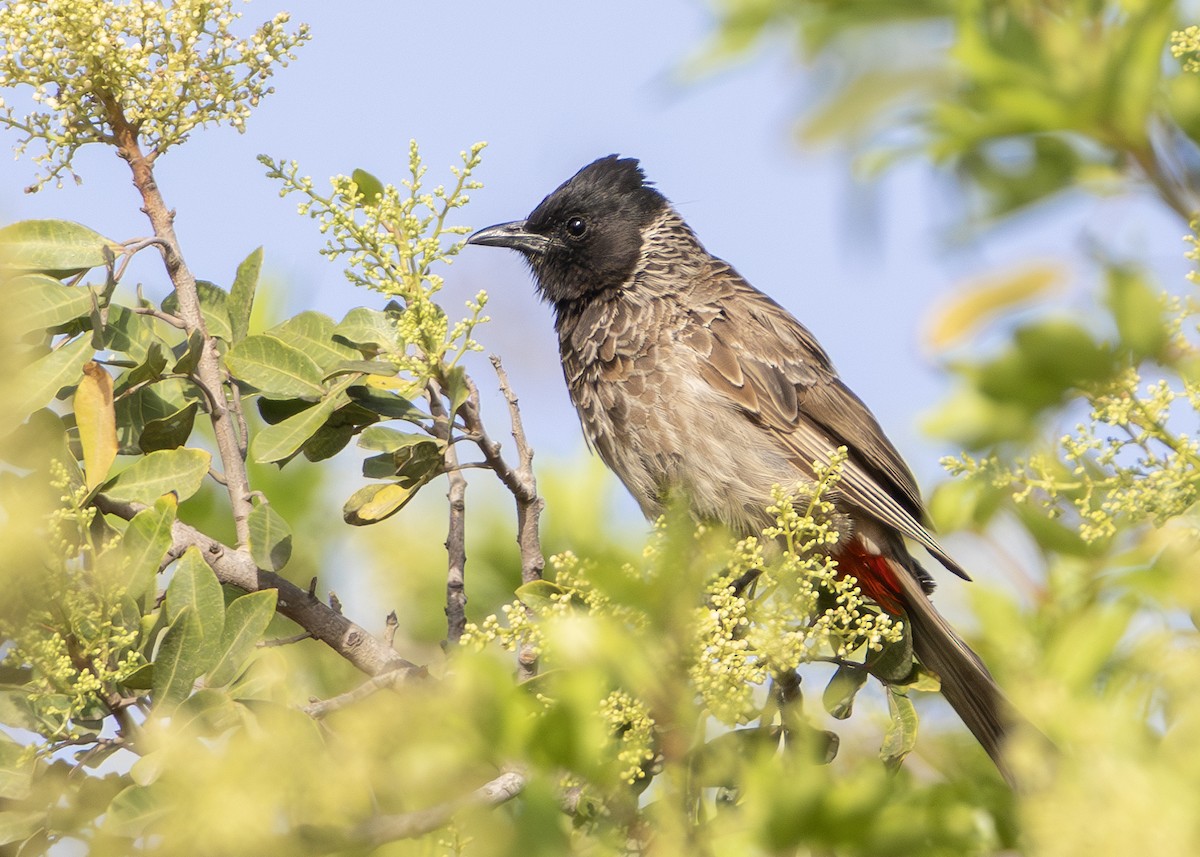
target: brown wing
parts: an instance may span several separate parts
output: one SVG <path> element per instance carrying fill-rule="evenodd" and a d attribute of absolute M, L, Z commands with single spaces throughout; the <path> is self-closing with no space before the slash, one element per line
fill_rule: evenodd
<path fill-rule="evenodd" d="M 709 316 L 707 343 L 697 343 L 699 352 L 708 354 L 701 371 L 708 382 L 734 400 L 747 416 L 774 432 L 798 467 L 808 469 L 813 461 L 826 460 L 842 445 L 850 454 L 840 476 L 839 489 L 845 500 L 906 537 L 922 545 L 952 572 L 967 578 L 962 568 L 947 554 L 929 531 L 919 491 L 914 477 L 865 404 L 842 383 L 823 349 L 808 330 L 774 301 L 751 286 L 725 263 L 717 261 L 702 292 L 713 297 L 711 305 L 697 308 Z"/>

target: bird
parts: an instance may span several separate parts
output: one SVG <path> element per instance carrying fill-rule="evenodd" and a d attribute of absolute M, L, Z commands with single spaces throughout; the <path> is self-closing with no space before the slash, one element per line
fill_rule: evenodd
<path fill-rule="evenodd" d="M 855 577 L 861 590 L 889 614 L 908 622 L 916 661 L 939 677 L 941 692 L 1010 783 L 1014 782 L 1003 749 L 1016 715 L 987 668 L 932 604 L 933 579 L 908 547 L 914 543 L 963 580 L 971 577 L 935 538 L 914 475 L 867 406 L 843 381 L 814 335 L 776 301 L 754 287 L 728 263 L 709 253 L 673 205 L 646 177 L 638 160 L 613 154 L 588 164 L 542 200 L 525 219 L 493 225 L 469 235 L 468 244 L 515 249 L 531 267 L 538 295 L 552 306 L 565 380 L 587 440 L 652 520 L 664 511 L 669 499 L 682 494 L 694 518 L 719 523 L 745 537 L 776 523 L 769 511 L 774 485 L 814 486 L 817 466 L 846 449 L 833 501 L 832 524 L 839 538 L 830 551 L 841 572 Z"/>

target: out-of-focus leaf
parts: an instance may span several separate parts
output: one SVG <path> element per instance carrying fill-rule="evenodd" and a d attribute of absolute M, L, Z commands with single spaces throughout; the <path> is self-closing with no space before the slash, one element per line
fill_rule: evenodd
<path fill-rule="evenodd" d="M 272 336 L 257 335 L 245 338 L 230 350 L 226 359 L 230 371 L 238 379 L 256 388 L 264 397 L 283 399 L 301 398 L 317 400 L 324 394 L 321 368 L 306 354 Z"/>
<path fill-rule="evenodd" d="M 15 223 L 0 229 L 0 267 L 14 272 L 40 272 L 61 278 L 107 264 L 104 249 L 108 248 L 114 255 L 124 251 L 119 244 L 76 222 L 57 220 L 28 220 Z"/>
<path fill-rule="evenodd" d="M 880 757 L 888 768 L 896 769 L 915 746 L 919 721 L 914 705 L 907 695 L 889 686 L 888 699 L 890 721 L 880 752 Z"/>
<path fill-rule="evenodd" d="M 894 682 L 902 682 L 911 675 L 914 667 L 911 630 L 906 624 L 903 637 L 899 641 L 883 644 L 881 651 L 869 653 L 866 663 L 869 671 L 883 681 Z"/>
<path fill-rule="evenodd" d="M 1127 268 L 1113 267 L 1107 271 L 1107 290 L 1105 300 L 1116 324 L 1121 346 L 1127 349 L 1135 359 L 1152 358 L 1159 356 L 1168 342 L 1168 330 L 1165 322 L 1163 297 L 1155 291 L 1139 272 Z"/>
<path fill-rule="evenodd" d="M 447 372 L 445 380 L 446 384 L 445 393 L 450 402 L 449 413 L 451 417 L 455 416 L 468 397 L 470 392 L 466 379 L 465 370 L 460 366 L 456 366 Z"/>
<path fill-rule="evenodd" d="M 565 596 L 571 593 L 571 590 L 549 580 L 534 580 L 521 585 L 515 592 L 517 599 L 527 606 L 548 608 Z"/>
<path fill-rule="evenodd" d="M 942 349 L 969 336 L 1001 313 L 1056 291 L 1063 282 L 1063 272 L 1057 268 L 1049 266 L 1035 266 L 978 283 L 963 285 L 935 312 L 928 326 L 927 340 L 934 349 Z"/>
<path fill-rule="evenodd" d="M 265 503 L 254 507 L 249 516 L 248 523 L 251 556 L 259 568 L 278 572 L 285 566 L 290 558 L 292 547 L 292 531 L 285 519 L 270 505 Z"/>
<path fill-rule="evenodd" d="M 239 264 L 227 303 L 231 329 L 231 343 L 235 344 L 245 338 L 247 334 L 263 258 L 263 248 L 260 246 L 253 251 Z"/>
<path fill-rule="evenodd" d="M 45 810 L 27 810 L 9 809 L 0 814 L 0 845 L 7 845 L 27 839 L 48 824 L 47 814 Z"/>
<path fill-rule="evenodd" d="M 27 753 L 23 752 L 22 746 L 5 735 L 0 740 L 0 799 L 13 800 L 21 800 L 28 796 L 31 786 L 35 760 Z"/>
<path fill-rule="evenodd" d="M 211 455 L 206 451 L 187 447 L 178 449 L 158 451 L 151 453 L 114 477 L 103 489 L 105 494 L 115 498 L 147 504 L 151 504 L 163 495 L 174 491 L 180 502 L 192 496 L 199 488 L 211 465 Z"/>
<path fill-rule="evenodd" d="M 83 376 L 74 395 L 74 412 L 82 448 L 87 488 L 91 490 L 104 481 L 116 457 L 118 448 L 113 397 L 113 379 L 105 369 L 91 360 L 83 366 Z"/>
<path fill-rule="evenodd" d="M 82 376 L 84 364 L 89 361 L 94 350 L 88 337 L 81 337 L 43 356 L 28 366 L 21 369 L 3 416 L 0 420 L 0 435 L 6 434 L 8 429 L 24 420 L 27 416 L 48 404 L 62 388 L 76 384 Z"/>
<path fill-rule="evenodd" d="M 315 362 L 326 377 L 331 368 L 343 361 L 359 359 L 360 355 L 356 349 L 334 339 L 335 326 L 333 320 L 324 314 L 313 311 L 304 311 L 265 332 L 301 351 Z"/>
<path fill-rule="evenodd" d="M 53 328 L 89 314 L 92 307 L 93 293 L 85 287 L 70 287 L 47 275 L 35 273 L 12 278 L 6 285 L 6 327 L 10 334 L 19 336 L 32 331 Z"/>
<path fill-rule="evenodd" d="M 152 825 L 167 815 L 171 807 L 160 799 L 161 792 L 149 786 L 139 785 L 131 785 L 124 789 L 112 800 L 104 814 L 103 827 L 106 831 L 116 835 L 136 838 L 145 835 Z"/>
<path fill-rule="evenodd" d="M 225 623 L 220 645 L 221 655 L 209 673 L 206 683 L 212 687 L 224 686 L 235 680 L 254 651 L 257 643 L 265 632 L 275 612 L 277 595 L 275 590 L 264 590 L 240 596 L 229 604 L 226 610 Z"/>
<path fill-rule="evenodd" d="M 739 784 L 743 768 L 759 754 L 772 752 L 779 745 L 780 737 L 777 729 L 757 728 L 731 730 L 720 735 L 694 749 L 689 757 L 690 769 L 697 786 L 705 788 L 734 788 Z"/>

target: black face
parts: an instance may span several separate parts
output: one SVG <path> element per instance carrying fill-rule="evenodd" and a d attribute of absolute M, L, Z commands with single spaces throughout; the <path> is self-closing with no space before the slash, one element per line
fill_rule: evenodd
<path fill-rule="evenodd" d="M 642 245 L 642 229 L 656 218 L 668 204 L 662 195 L 647 184 L 636 160 L 610 156 L 594 161 L 544 199 L 525 221 L 503 224 L 485 229 L 471 236 L 469 243 L 508 247 L 520 251 L 533 268 L 541 294 L 552 303 L 572 302 L 618 287 L 633 273 Z"/>

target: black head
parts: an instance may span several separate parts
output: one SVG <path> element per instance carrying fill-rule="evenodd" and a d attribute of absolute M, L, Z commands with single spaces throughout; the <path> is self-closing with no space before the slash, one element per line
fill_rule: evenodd
<path fill-rule="evenodd" d="M 480 230 L 468 239 L 469 243 L 507 247 L 520 251 L 533 269 L 542 295 L 555 304 L 574 301 L 617 287 L 633 273 L 643 242 L 642 230 L 658 216 L 668 204 L 665 198 L 647 183 L 637 160 L 611 155 L 591 163 L 545 198 L 524 221 L 506 223 Z"/>

